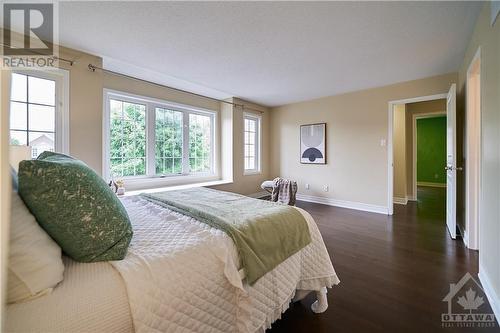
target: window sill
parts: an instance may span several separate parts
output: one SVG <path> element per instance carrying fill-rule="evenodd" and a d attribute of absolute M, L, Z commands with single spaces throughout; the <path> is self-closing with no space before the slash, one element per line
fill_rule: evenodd
<path fill-rule="evenodd" d="M 222 180 L 218 179 L 218 180 L 207 181 L 201 182 L 197 182 L 186 184 L 173 185 L 160 187 L 152 187 L 140 189 L 138 190 L 126 191 L 123 196 L 130 196 L 137 195 L 143 193 L 152 193 L 159 192 L 176 190 L 192 188 L 201 187 L 213 186 L 217 185 L 230 184 L 234 182 L 231 180 Z"/>
<path fill-rule="evenodd" d="M 249 171 L 244 171 L 243 175 L 245 176 L 256 175 L 261 175 L 262 173 L 262 171 L 260 170 L 247 170 Z"/>

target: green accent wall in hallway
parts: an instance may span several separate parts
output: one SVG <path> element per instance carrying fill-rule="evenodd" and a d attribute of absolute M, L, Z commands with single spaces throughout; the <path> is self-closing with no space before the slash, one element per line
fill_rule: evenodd
<path fill-rule="evenodd" d="M 446 165 L 446 116 L 437 117 L 417 119 L 417 182 L 437 183 L 446 184 L 446 174 L 444 169 Z"/>

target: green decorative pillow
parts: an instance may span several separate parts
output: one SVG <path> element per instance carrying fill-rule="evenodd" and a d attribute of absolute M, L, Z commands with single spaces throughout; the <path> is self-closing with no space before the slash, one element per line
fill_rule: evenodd
<path fill-rule="evenodd" d="M 59 245 L 65 253 L 76 261 L 89 262 L 115 260 L 120 260 L 124 258 L 133 233 L 128 214 L 120 201 L 103 180 L 90 168 L 83 162 L 66 155 L 49 152 L 44 152 L 35 160 L 22 161 L 19 165 L 18 177 L 19 183 L 19 193 L 28 207 L 42 227 Z"/>

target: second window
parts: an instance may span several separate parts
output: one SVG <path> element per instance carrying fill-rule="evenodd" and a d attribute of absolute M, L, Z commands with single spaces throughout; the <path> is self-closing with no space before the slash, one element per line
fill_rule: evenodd
<path fill-rule="evenodd" d="M 261 120 L 260 116 L 253 114 L 249 113 L 245 113 L 244 116 L 244 167 L 245 173 L 255 173 L 260 172 L 260 126 Z"/>

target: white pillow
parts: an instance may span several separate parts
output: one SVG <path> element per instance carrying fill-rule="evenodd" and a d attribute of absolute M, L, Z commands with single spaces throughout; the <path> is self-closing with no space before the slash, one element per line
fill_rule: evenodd
<path fill-rule="evenodd" d="M 51 238 L 38 224 L 16 191 L 12 191 L 10 235 L 9 261 L 8 266 L 8 288 L 7 297 L 8 303 L 19 302 L 38 297 L 48 293 L 63 279 L 64 266 L 62 260 L 62 256 L 61 249 Z"/>

